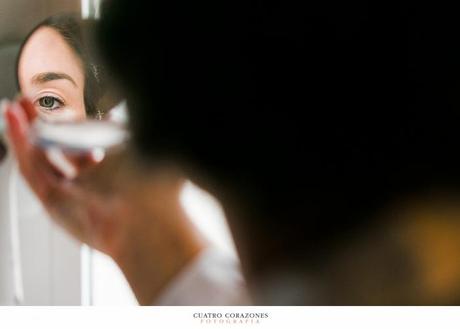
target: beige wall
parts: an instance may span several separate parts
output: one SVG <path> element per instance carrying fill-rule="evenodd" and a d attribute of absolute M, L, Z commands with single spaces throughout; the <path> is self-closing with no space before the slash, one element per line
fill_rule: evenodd
<path fill-rule="evenodd" d="M 0 45 L 13 41 L 21 40 L 35 25 L 46 17 L 59 12 L 67 11 L 80 12 L 80 0 L 0 0 Z"/>

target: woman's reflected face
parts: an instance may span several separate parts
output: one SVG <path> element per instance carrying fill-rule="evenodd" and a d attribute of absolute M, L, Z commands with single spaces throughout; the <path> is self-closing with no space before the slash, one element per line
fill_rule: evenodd
<path fill-rule="evenodd" d="M 46 118 L 58 118 L 78 120 L 86 117 L 84 98 L 84 87 L 85 79 L 83 65 L 80 59 L 57 31 L 49 27 L 41 27 L 32 34 L 24 46 L 18 62 L 18 78 L 20 89 L 23 95 L 28 96 L 32 101 L 38 112 Z"/>

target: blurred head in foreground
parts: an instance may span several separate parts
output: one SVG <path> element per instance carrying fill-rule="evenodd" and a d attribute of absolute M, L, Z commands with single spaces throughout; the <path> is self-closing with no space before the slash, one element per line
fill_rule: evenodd
<path fill-rule="evenodd" d="M 401 0 L 396 6 L 365 1 L 300 4 L 296 1 L 159 1 L 152 3 L 112 0 L 106 2 L 98 33 L 101 49 L 109 66 L 124 88 L 130 111 L 134 145 L 141 158 L 153 165 L 173 163 L 181 166 L 193 180 L 213 193 L 222 201 L 235 237 L 245 271 L 257 303 L 282 304 L 448 304 L 460 302 L 460 254 L 459 161 L 458 157 L 460 105 L 460 21 L 445 7 Z"/>

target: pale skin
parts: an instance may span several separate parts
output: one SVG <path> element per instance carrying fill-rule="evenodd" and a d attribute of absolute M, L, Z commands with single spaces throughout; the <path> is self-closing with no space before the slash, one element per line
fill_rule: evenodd
<path fill-rule="evenodd" d="M 49 118 L 63 117 L 77 120 L 86 118 L 84 99 L 84 76 L 83 65 L 80 59 L 57 31 L 49 27 L 42 27 L 33 33 L 24 46 L 18 64 L 18 78 L 21 92 L 31 100 L 39 115 Z"/>
<path fill-rule="evenodd" d="M 122 159 L 134 159 L 123 152 L 107 156 L 102 163 L 97 164 L 90 155 L 72 156 L 72 161 L 81 174 L 71 181 L 49 162 L 44 151 L 30 142 L 28 135 L 34 120 L 39 116 L 46 119 L 60 117 L 68 118 L 70 112 L 72 120 L 80 120 L 86 117 L 84 103 L 84 73 L 81 61 L 56 31 L 46 26 L 37 30 L 28 41 L 23 50 L 18 67 L 19 84 L 25 96 L 7 105 L 6 118 L 8 125 L 7 134 L 11 149 L 15 155 L 22 174 L 54 220 L 78 240 L 111 256 L 125 275 L 139 303 L 144 306 L 154 303 L 165 287 L 208 243 L 200 234 L 183 211 L 179 197 L 184 179 L 179 170 L 163 167 L 148 170 L 138 166 L 135 160 L 126 161 Z"/>

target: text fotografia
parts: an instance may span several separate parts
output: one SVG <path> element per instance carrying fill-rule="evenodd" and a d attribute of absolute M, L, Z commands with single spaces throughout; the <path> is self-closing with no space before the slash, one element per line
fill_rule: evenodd
<path fill-rule="evenodd" d="M 193 318 L 200 320 L 200 324 L 259 324 L 262 319 L 267 319 L 270 315 L 267 313 L 255 313 L 235 312 L 231 312 L 223 313 L 217 312 L 219 313 L 194 313 Z"/>

